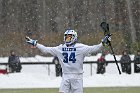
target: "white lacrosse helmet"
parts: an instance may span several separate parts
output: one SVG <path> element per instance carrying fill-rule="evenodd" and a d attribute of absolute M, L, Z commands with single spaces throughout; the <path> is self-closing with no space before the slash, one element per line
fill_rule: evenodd
<path fill-rule="evenodd" d="M 66 30 L 66 32 L 64 34 L 64 42 L 66 45 L 70 45 L 74 44 L 77 40 L 77 32 L 76 32 L 73 30 Z"/>

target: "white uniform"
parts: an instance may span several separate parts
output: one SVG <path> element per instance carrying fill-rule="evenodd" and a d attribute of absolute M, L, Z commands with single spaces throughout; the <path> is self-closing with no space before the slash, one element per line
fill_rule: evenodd
<path fill-rule="evenodd" d="M 46 47 L 40 44 L 37 44 L 37 48 L 39 48 L 42 52 L 47 53 L 49 53 L 53 55 L 53 56 L 57 56 L 58 57 L 61 64 L 63 74 L 62 81 L 59 91 L 61 92 L 68 93 L 83 93 L 83 65 L 84 57 L 90 53 L 95 53 L 99 51 L 100 51 L 103 46 L 102 43 L 98 44 L 99 45 L 90 46 L 79 43 L 76 43 L 75 45 L 68 47 L 64 44 L 58 45 L 60 46 L 52 47 Z"/>

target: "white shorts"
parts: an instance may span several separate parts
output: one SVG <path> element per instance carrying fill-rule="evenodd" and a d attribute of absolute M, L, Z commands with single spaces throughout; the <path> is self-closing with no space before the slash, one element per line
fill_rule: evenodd
<path fill-rule="evenodd" d="M 62 79 L 61 86 L 60 84 L 59 92 L 66 93 L 83 93 L 83 73 L 78 74 L 80 73 L 77 74 L 68 73 L 66 73 L 68 74 L 63 74 Z"/>

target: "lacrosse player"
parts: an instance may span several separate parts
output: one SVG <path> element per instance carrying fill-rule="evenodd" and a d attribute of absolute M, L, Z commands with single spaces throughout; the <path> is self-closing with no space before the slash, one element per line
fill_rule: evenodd
<path fill-rule="evenodd" d="M 106 36 L 102 39 L 100 44 L 91 46 L 86 45 L 81 43 L 77 43 L 77 32 L 74 31 L 76 30 L 66 30 L 66 32 L 64 34 L 64 44 L 60 44 L 59 46 L 53 47 L 47 47 L 41 44 L 37 43 L 37 40 L 34 40 L 28 37 L 26 37 L 26 41 L 27 43 L 37 47 L 40 50 L 44 53 L 49 53 L 53 55 L 53 56 L 57 56 L 59 59 L 60 64 L 61 64 L 63 76 L 62 74 L 62 81 L 59 90 L 60 93 L 83 93 L 83 64 L 85 56 L 89 54 L 89 53 L 93 53 L 98 52 L 102 49 L 105 44 L 107 44 L 110 39 L 110 36 Z"/>

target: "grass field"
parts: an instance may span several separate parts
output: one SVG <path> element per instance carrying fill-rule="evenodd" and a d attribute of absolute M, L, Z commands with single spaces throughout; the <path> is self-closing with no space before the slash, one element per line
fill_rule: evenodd
<path fill-rule="evenodd" d="M 114 87 L 110 88 L 84 88 L 84 93 L 140 93 L 140 87 L 119 87 L 115 88 L 117 87 Z M 58 93 L 58 89 L 56 88 L 37 88 L 39 89 L 35 88 L 37 89 L 0 89 L 0 93 Z"/>

